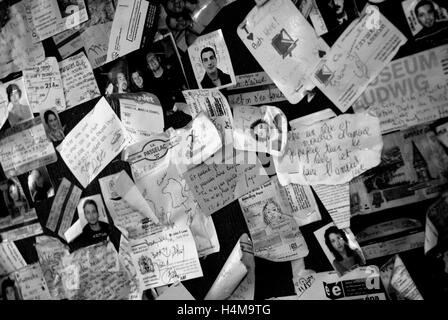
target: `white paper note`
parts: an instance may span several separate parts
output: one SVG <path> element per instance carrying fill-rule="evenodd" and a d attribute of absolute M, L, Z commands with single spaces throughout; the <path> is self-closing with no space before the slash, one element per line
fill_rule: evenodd
<path fill-rule="evenodd" d="M 50 300 L 52 299 L 46 282 L 40 265 L 39 263 L 35 263 L 24 268 L 16 272 L 15 277 L 16 277 L 17 285 L 21 293 L 23 300 Z"/>
<path fill-rule="evenodd" d="M 0 245 L 0 275 L 8 274 L 14 271 L 24 267 L 27 265 L 21 254 L 17 248 L 14 242 L 7 241 L 3 241 Z"/>

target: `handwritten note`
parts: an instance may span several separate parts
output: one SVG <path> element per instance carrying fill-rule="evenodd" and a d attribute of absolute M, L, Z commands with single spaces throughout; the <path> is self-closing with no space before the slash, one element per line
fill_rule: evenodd
<path fill-rule="evenodd" d="M 278 185 L 277 179 L 275 177 L 255 190 L 238 199 L 245 219 L 252 238 L 255 257 L 256 256 L 275 262 L 281 262 L 295 260 L 308 255 L 308 247 L 296 221 L 293 217 L 283 198 L 281 196 Z"/>
<path fill-rule="evenodd" d="M 269 180 L 267 175 L 255 153 L 236 151 L 233 157 L 229 157 L 222 163 L 212 163 L 210 164 L 204 163 L 186 172 L 184 177 L 204 213 L 210 215 Z"/>
<path fill-rule="evenodd" d="M 178 281 L 182 281 L 197 278 L 203 275 L 194 240 L 189 228 L 185 227 L 181 228 L 168 228 L 158 233 L 147 236 L 141 239 L 131 241 L 133 263 L 136 267 L 142 290 L 144 290 L 173 283 Z"/>
<path fill-rule="evenodd" d="M 55 107 L 59 112 L 65 110 L 66 105 L 61 76 L 59 69 L 59 65 L 55 57 L 48 57 L 42 62 L 32 67 L 29 67 L 23 70 L 23 76 L 25 87 L 30 105 L 30 106 L 34 113 L 38 113 L 42 110 Z"/>
<path fill-rule="evenodd" d="M 47 137 L 41 118 L 35 118 L 22 123 L 4 131 L 0 136 L 0 161 L 6 177 L 16 176 L 22 174 L 57 161 L 57 156 L 52 143 Z"/>
<path fill-rule="evenodd" d="M 60 153 L 62 158 L 84 188 L 106 167 L 109 162 L 119 154 L 129 141 L 126 130 L 103 96 L 93 109 L 70 132 L 63 141 L 57 148 Z"/>
<path fill-rule="evenodd" d="M 367 10 L 365 14 L 351 23 L 325 56 L 314 69 L 312 80 L 321 91 L 344 113 L 359 97 L 368 85 L 392 59 L 401 47 L 407 40 L 403 34 L 386 18 L 377 10 Z M 378 21 L 378 25 L 373 24 L 372 20 Z M 378 20 L 376 15 L 380 15 Z"/>
<path fill-rule="evenodd" d="M 3 241 L 0 245 L 0 275 L 8 274 L 27 265 L 21 254 L 18 249 L 14 242 L 7 241 Z"/>
<path fill-rule="evenodd" d="M 238 35 L 254 57 L 292 105 L 298 103 L 304 96 L 307 90 L 313 89 L 314 85 L 310 78 L 313 69 L 318 63 L 320 58 L 329 48 L 327 44 L 317 36 L 312 27 L 292 2 L 288 0 L 271 1 L 260 7 L 254 7 L 243 22 L 239 26 L 237 30 Z"/>
<path fill-rule="evenodd" d="M 448 116 L 448 71 L 444 67 L 448 60 L 448 44 L 393 61 L 381 71 L 379 75 L 373 80 L 353 106 L 355 112 L 362 112 L 366 110 L 376 113 L 380 120 L 382 133 L 390 132 Z"/>
<path fill-rule="evenodd" d="M 234 138 L 234 145 L 235 149 L 267 153 L 277 156 L 281 156 L 284 152 L 287 141 L 288 124 L 287 119 L 283 112 L 278 108 L 271 106 L 252 107 L 248 106 L 237 106 L 233 109 L 235 121 L 234 119 L 235 127 L 233 132 Z"/>
<path fill-rule="evenodd" d="M 282 157 L 274 158 L 278 179 L 283 186 L 290 183 L 307 184 L 341 184 L 349 181 L 369 169 L 379 164 L 383 145 L 378 118 L 365 113 L 353 115 L 346 114 L 335 118 L 308 126 L 295 127 L 289 134 L 286 150 Z"/>
<path fill-rule="evenodd" d="M 89 61 L 84 53 L 82 52 L 59 62 L 59 66 L 61 74 L 62 82 L 65 98 L 67 108 L 71 108 L 100 96 L 100 92 L 94 76 L 92 68 Z"/>
<path fill-rule="evenodd" d="M 85 0 L 77 0 L 67 3 L 55 0 L 23 0 L 26 10 L 27 19 L 32 26 L 33 31 L 36 35 L 34 42 L 41 41 L 63 31 L 77 26 L 88 19 L 88 15 L 84 1 Z"/>
<path fill-rule="evenodd" d="M 16 272 L 15 277 L 16 277 L 17 285 L 20 291 L 23 300 L 51 300 L 51 296 L 40 265 L 39 263 L 35 263 L 24 268 Z"/>

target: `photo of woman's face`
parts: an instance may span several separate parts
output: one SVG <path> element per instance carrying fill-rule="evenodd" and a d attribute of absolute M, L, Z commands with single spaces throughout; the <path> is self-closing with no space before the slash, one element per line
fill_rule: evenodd
<path fill-rule="evenodd" d="M 142 89 L 143 87 L 143 79 L 138 72 L 133 72 L 131 76 L 134 83 L 139 89 Z"/>
<path fill-rule="evenodd" d="M 126 78 L 124 74 L 120 72 L 120 73 L 117 74 L 117 82 L 118 88 L 122 90 L 123 91 L 127 90 L 128 84 Z"/>
<path fill-rule="evenodd" d="M 16 104 L 18 104 L 21 97 L 20 98 L 20 94 L 18 90 L 15 90 L 11 93 L 10 98 L 11 103 Z"/>
<path fill-rule="evenodd" d="M 417 17 L 421 25 L 422 25 L 427 28 L 429 28 L 433 26 L 435 22 L 435 13 L 432 6 L 430 5 L 424 5 L 420 7 L 419 7 L 417 11 Z"/>
<path fill-rule="evenodd" d="M 49 114 L 48 119 L 48 123 L 47 123 L 51 130 L 57 130 L 59 126 L 58 120 L 56 116 L 53 114 Z"/>
<path fill-rule="evenodd" d="M 19 193 L 18 189 L 16 185 L 11 185 L 9 188 L 9 194 L 11 198 L 15 201 L 19 200 Z"/>
<path fill-rule="evenodd" d="M 16 300 L 15 293 L 15 292 L 14 288 L 9 286 L 10 287 L 6 287 L 6 299 L 9 300 Z"/>
<path fill-rule="evenodd" d="M 91 204 L 87 204 L 84 208 L 84 212 L 86 220 L 87 220 L 88 224 L 96 224 L 98 221 L 99 215 L 95 206 Z"/>
<path fill-rule="evenodd" d="M 334 249 L 339 252 L 343 252 L 345 249 L 345 241 L 341 235 L 340 234 L 332 233 L 329 236 L 330 241 Z"/>

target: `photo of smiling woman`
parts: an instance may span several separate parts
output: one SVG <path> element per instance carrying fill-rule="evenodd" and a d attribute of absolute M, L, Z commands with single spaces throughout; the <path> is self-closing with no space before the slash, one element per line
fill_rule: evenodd
<path fill-rule="evenodd" d="M 341 275 L 342 275 L 356 268 L 357 267 L 365 264 L 362 253 L 359 249 L 353 249 L 349 246 L 349 242 L 347 236 L 344 231 L 339 229 L 335 226 L 331 226 L 325 231 L 324 235 L 325 243 L 328 248 L 334 257 L 332 264 L 336 271 Z"/>
<path fill-rule="evenodd" d="M 62 141 L 65 137 L 64 131 L 57 113 L 56 109 L 55 108 L 53 109 L 49 109 L 41 113 L 41 118 L 48 138 L 53 142 L 57 142 Z"/>

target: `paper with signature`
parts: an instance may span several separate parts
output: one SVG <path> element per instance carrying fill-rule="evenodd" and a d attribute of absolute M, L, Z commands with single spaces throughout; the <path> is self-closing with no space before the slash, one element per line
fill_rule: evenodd
<path fill-rule="evenodd" d="M 381 279 L 388 295 L 391 300 L 423 300 L 423 298 L 399 255 L 395 255 L 385 263 L 380 269 Z"/>
<path fill-rule="evenodd" d="M 63 285 L 65 289 L 67 298 L 71 300 L 125 300 L 129 298 L 130 286 L 130 279 L 128 274 L 118 256 L 118 253 L 110 242 L 103 242 L 91 246 L 79 249 L 69 255 L 62 258 L 62 265 L 60 273 L 62 278 Z"/>
<path fill-rule="evenodd" d="M 382 134 L 442 118 L 448 116 L 448 72 L 444 67 L 448 60 L 448 44 L 439 47 L 425 51 L 393 61 L 381 71 L 377 77 L 373 80 L 353 106 L 355 112 L 362 112 L 366 110 L 376 113 L 380 120 Z"/>
<path fill-rule="evenodd" d="M 48 139 L 40 117 L 24 122 L 4 131 L 0 136 L 0 162 L 6 177 L 16 176 L 30 171 L 57 161 L 57 156 L 52 143 Z"/>
<path fill-rule="evenodd" d="M 59 68 L 59 65 L 55 57 L 48 57 L 43 62 L 39 63 L 32 67 L 29 67 L 23 70 L 23 78 L 30 106 L 34 113 L 38 113 L 42 110 L 55 107 L 58 112 L 64 111 L 66 107 L 63 85 Z"/>
<path fill-rule="evenodd" d="M 290 103 L 296 104 L 303 98 L 307 91 L 315 87 L 310 78 L 314 68 L 318 63 L 320 58 L 329 48 L 327 44 L 317 36 L 313 28 L 290 0 L 271 0 L 261 7 L 254 7 L 243 22 L 238 26 L 237 34 L 258 62 L 274 82 Z"/>
<path fill-rule="evenodd" d="M 130 240 L 132 251 L 132 257 L 142 289 L 145 290 L 181 281 L 202 277 L 203 275 L 194 239 L 191 232 L 187 226 L 182 227 L 168 227 L 158 233 L 149 235 L 140 239 Z"/>
<path fill-rule="evenodd" d="M 254 252 L 255 256 L 275 262 L 281 262 L 295 260 L 308 255 L 308 247 L 296 221 L 287 202 L 282 198 L 276 176 L 267 183 L 240 198 L 239 201 L 244 217 L 253 240 Z"/>
<path fill-rule="evenodd" d="M 62 84 L 67 108 L 71 108 L 100 96 L 100 92 L 91 67 L 90 63 L 85 54 L 82 52 L 77 54 L 59 62 L 59 66 L 61 74 Z"/>
<path fill-rule="evenodd" d="M 150 4 L 147 0 L 118 0 L 116 4 L 116 9 L 109 38 L 106 63 L 116 59 L 140 48 L 142 41 L 142 37 L 147 26 L 145 25 L 147 14 L 151 14 L 149 10 Z"/>
<path fill-rule="evenodd" d="M 42 43 L 38 42 L 34 39 L 35 36 L 29 23 L 26 16 L 24 2 L 21 1 L 7 8 L 8 19 L 5 24 L 2 21 L 2 28 L 0 28 L 0 79 L 6 77 L 8 74 L 22 70 L 27 67 L 43 61 L 45 58 L 45 53 Z M 8 4 L 4 2 L 2 5 L 7 6 Z"/>
<path fill-rule="evenodd" d="M 194 236 L 199 254 L 203 256 L 219 251 L 219 244 L 214 225 L 213 220 L 202 212 L 189 187 L 178 168 L 178 161 L 190 161 L 185 158 L 185 149 L 183 144 L 179 143 L 180 138 L 177 134 L 178 130 L 169 130 L 160 134 L 155 134 L 146 140 L 129 146 L 125 151 L 123 156 L 124 160 L 130 163 L 132 174 L 136 185 L 161 223 L 167 225 L 189 226 Z M 210 120 L 201 114 L 192 121 L 199 124 L 194 126 L 198 129 L 198 138 L 192 151 L 210 148 L 210 138 L 219 139 L 219 135 Z M 201 131 L 201 123 L 207 123 L 215 129 L 215 137 L 210 129 Z M 212 155 L 216 148 L 211 148 Z M 207 151 L 203 153 L 210 155 Z M 188 130 L 184 128 L 182 132 Z"/>
<path fill-rule="evenodd" d="M 359 97 L 368 85 L 392 59 L 407 39 L 393 24 L 377 11 L 368 10 L 369 13 L 365 13 L 359 18 L 353 21 L 350 25 L 339 38 L 327 54 L 314 69 L 312 79 L 316 86 L 344 113 Z M 374 14 L 379 14 L 378 25 L 372 25 L 371 20 L 375 19 Z"/>
<path fill-rule="evenodd" d="M 281 156 L 284 152 L 287 141 L 288 124 L 287 119 L 283 112 L 279 108 L 271 106 L 252 107 L 250 106 L 235 106 L 233 110 L 234 118 L 234 128 L 233 133 L 235 149 L 248 151 L 268 153 L 277 156 Z"/>
<path fill-rule="evenodd" d="M 203 300 L 222 300 L 226 299 L 233 300 L 254 300 L 255 282 L 255 263 L 252 243 L 247 234 L 242 234 L 226 261 L 220 272 Z"/>
<path fill-rule="evenodd" d="M 56 0 L 23 0 L 26 10 L 27 19 L 32 27 L 33 31 L 36 35 L 34 42 L 42 41 L 65 30 L 73 28 L 80 25 L 84 21 L 88 20 L 88 15 L 84 1 L 85 0 L 77 0 L 64 7 L 62 6 L 63 2 Z"/>
<path fill-rule="evenodd" d="M 233 150 L 222 163 L 211 163 L 205 162 L 192 169 L 188 170 L 183 176 L 204 213 L 210 215 L 229 204 L 248 192 L 258 187 L 269 180 L 268 176 L 255 153 Z M 254 161 L 248 161 L 249 159 Z"/>
<path fill-rule="evenodd" d="M 5 275 L 10 273 L 21 268 L 25 267 L 27 264 L 18 249 L 14 242 L 7 241 L 3 241 L 0 245 L 0 275 Z"/>
<path fill-rule="evenodd" d="M 72 172 L 84 188 L 92 182 L 95 177 L 119 154 L 129 141 L 125 128 L 103 96 L 96 105 L 70 132 L 57 148 L 62 158 Z"/>
<path fill-rule="evenodd" d="M 288 136 L 288 143 L 283 157 L 274 157 L 274 160 L 278 178 L 282 185 L 293 183 L 314 185 L 319 184 L 327 184 L 332 185 L 345 183 L 362 173 L 380 164 L 381 151 L 383 145 L 378 118 L 366 113 L 361 114 L 345 114 L 332 119 L 307 126 L 301 126 L 293 127 Z"/>
<path fill-rule="evenodd" d="M 23 300 L 50 300 L 52 299 L 40 265 L 39 263 L 34 263 L 36 264 L 29 265 L 21 269 L 15 273 L 16 284 L 20 291 Z"/>
<path fill-rule="evenodd" d="M 141 93 L 123 94 L 114 94 L 108 98 L 118 102 L 120 113 L 120 118 L 133 143 L 140 141 L 149 137 L 154 133 L 159 133 L 163 132 L 165 126 L 162 106 L 158 98 L 153 94 L 145 92 L 139 92 Z"/>
<path fill-rule="evenodd" d="M 69 255 L 69 248 L 58 239 L 44 235 L 42 236 L 36 237 L 36 243 L 35 247 L 44 277 L 48 286 L 49 292 L 53 299 L 61 300 L 66 298 L 62 280 L 60 274 L 60 270 L 62 262 L 62 258 Z"/>
<path fill-rule="evenodd" d="M 190 113 L 193 118 L 197 117 L 198 114 L 202 112 L 208 116 L 220 133 L 223 146 L 224 145 L 233 144 L 233 118 L 231 110 L 226 98 L 218 89 L 199 89 L 197 90 L 188 90 L 182 91 L 185 98 L 186 102 L 190 108 Z"/>

